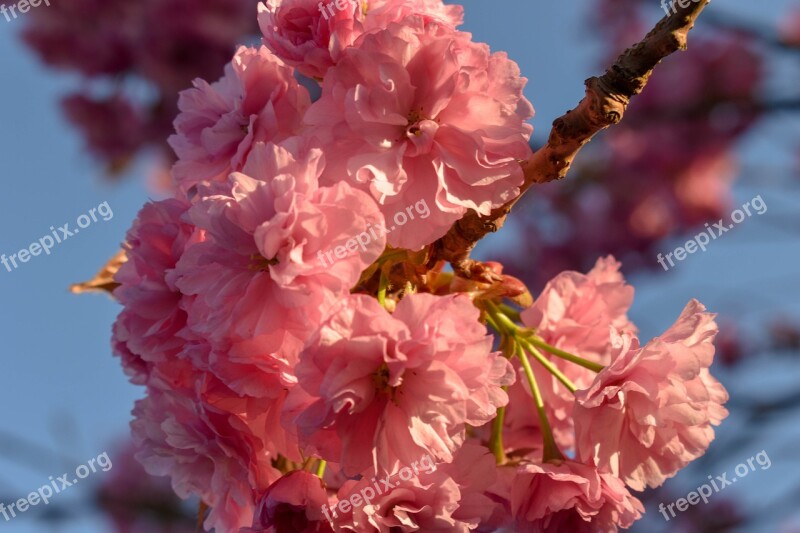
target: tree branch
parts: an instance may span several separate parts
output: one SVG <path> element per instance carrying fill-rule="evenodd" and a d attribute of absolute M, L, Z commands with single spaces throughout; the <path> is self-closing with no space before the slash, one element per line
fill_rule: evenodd
<path fill-rule="evenodd" d="M 656 65 L 666 57 L 677 51 L 686 49 L 688 32 L 710 0 L 691 0 L 686 8 L 675 5 L 677 12 L 662 19 L 644 39 L 621 54 L 614 64 L 601 77 L 592 77 L 586 81 L 586 95 L 576 108 L 554 121 L 547 144 L 533 154 L 529 160 L 521 162 L 526 177 L 518 198 L 494 210 L 487 218 L 471 212 L 455 224 L 447 234 L 432 245 L 430 265 L 439 260 L 449 261 L 458 275 L 471 279 L 491 277 L 491 273 L 469 257 L 477 242 L 489 233 L 497 231 L 514 205 L 532 185 L 544 183 L 565 177 L 580 149 L 602 130 L 620 122 L 631 99 L 642 91 Z"/>

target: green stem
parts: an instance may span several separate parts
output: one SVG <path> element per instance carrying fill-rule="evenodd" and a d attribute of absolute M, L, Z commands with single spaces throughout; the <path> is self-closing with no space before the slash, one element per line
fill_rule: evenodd
<path fill-rule="evenodd" d="M 497 411 L 497 414 L 492 424 L 492 431 L 489 443 L 489 447 L 496 459 L 496 464 L 504 464 L 507 460 L 504 449 L 502 432 L 503 428 L 506 408 L 501 406 Z"/>
<path fill-rule="evenodd" d="M 382 265 L 383 264 L 396 258 L 401 257 L 407 255 L 407 251 L 403 249 L 387 249 L 378 260 L 378 263 Z"/>
<path fill-rule="evenodd" d="M 486 304 L 487 309 L 486 313 L 487 319 L 491 326 L 502 335 L 522 344 L 524 348 L 531 352 L 540 364 L 541 364 L 561 382 L 569 391 L 573 393 L 578 389 L 575 385 L 532 344 L 532 340 L 529 336 L 524 334 L 522 329 L 516 324 L 496 306 L 493 302 L 487 301 Z"/>
<path fill-rule="evenodd" d="M 515 323 L 507 316 L 501 312 L 497 312 L 495 317 L 501 327 L 505 327 L 507 332 L 511 335 L 515 336 L 519 331 L 519 326 Z"/>
<path fill-rule="evenodd" d="M 514 322 L 521 322 L 521 317 L 519 311 L 506 304 L 499 304 L 499 310 L 503 312 L 507 316 Z"/>
<path fill-rule="evenodd" d="M 543 462 L 559 461 L 564 460 L 564 458 L 555 442 L 545 409 L 544 402 L 532 368 L 524 350 L 518 345 L 517 354 L 522 364 L 527 379 L 532 391 L 540 422 L 540 427 L 542 432 L 544 444 L 543 457 Z"/>
<path fill-rule="evenodd" d="M 315 473 L 321 479 L 323 478 L 326 468 L 327 463 L 324 459 L 320 459 Z"/>
<path fill-rule="evenodd" d="M 382 307 L 386 308 L 386 295 L 389 284 L 388 275 L 382 270 L 380 275 L 379 288 L 377 296 L 379 302 Z"/>
<path fill-rule="evenodd" d="M 499 326 L 489 311 L 485 312 L 485 317 L 487 322 L 497 333 L 503 335 L 501 336 L 506 336 L 505 333 Z"/>
<path fill-rule="evenodd" d="M 592 362 L 575 355 L 552 346 L 548 344 L 538 337 L 534 336 L 528 336 L 524 339 L 531 344 L 548 352 L 555 356 L 571 362 L 595 372 L 599 372 L 603 370 L 604 366 L 598 363 Z"/>
<path fill-rule="evenodd" d="M 518 325 L 511 321 L 493 302 L 486 300 L 484 303 L 487 315 L 492 318 L 492 325 L 499 333 L 515 339 L 519 330 Z"/>
<path fill-rule="evenodd" d="M 575 393 L 577 389 L 576 385 L 565 375 L 534 346 L 528 342 L 528 340 L 524 338 L 517 339 L 536 359 L 543 366 L 561 382 L 571 393 Z"/>

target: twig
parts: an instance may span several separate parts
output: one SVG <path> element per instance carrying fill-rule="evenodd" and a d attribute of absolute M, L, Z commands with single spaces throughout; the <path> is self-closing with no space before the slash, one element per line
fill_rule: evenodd
<path fill-rule="evenodd" d="M 686 49 L 688 33 L 710 0 L 701 0 L 684 7 L 677 6 L 677 13 L 662 19 L 644 39 L 621 54 L 614 64 L 600 77 L 592 77 L 586 81 L 586 96 L 577 107 L 555 121 L 546 145 L 535 152 L 530 159 L 521 163 L 525 173 L 525 181 L 517 198 L 495 210 L 486 218 L 472 211 L 455 224 L 444 237 L 432 245 L 431 264 L 439 260 L 449 261 L 458 275 L 473 279 L 482 279 L 490 274 L 481 264 L 468 257 L 479 240 L 502 227 L 509 212 L 525 191 L 533 185 L 564 178 L 580 149 L 602 130 L 620 122 L 632 97 L 640 93 L 645 86 L 653 70 L 659 62 L 676 51 Z"/>

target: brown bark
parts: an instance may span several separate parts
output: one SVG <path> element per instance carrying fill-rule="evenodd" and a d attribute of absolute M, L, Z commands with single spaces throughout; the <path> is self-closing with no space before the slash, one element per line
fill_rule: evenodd
<path fill-rule="evenodd" d="M 586 82 L 586 95 L 577 107 L 554 121 L 547 143 L 526 161 L 521 162 L 525 173 L 525 180 L 518 198 L 494 210 L 487 218 L 471 212 L 453 226 L 446 236 L 432 244 L 431 265 L 440 260 L 449 261 L 458 275 L 468 278 L 481 278 L 490 276 L 490 272 L 469 257 L 477 242 L 489 233 L 497 231 L 503 224 L 512 207 L 531 186 L 566 177 L 573 161 L 582 147 L 600 131 L 621 121 L 631 99 L 642 91 L 657 64 L 666 57 L 677 51 L 686 49 L 688 33 L 710 0 L 680 0 L 689 4 L 683 8 L 676 2 L 677 13 L 664 17 L 644 39 L 621 54 L 614 64 L 601 76 L 589 78 Z"/>

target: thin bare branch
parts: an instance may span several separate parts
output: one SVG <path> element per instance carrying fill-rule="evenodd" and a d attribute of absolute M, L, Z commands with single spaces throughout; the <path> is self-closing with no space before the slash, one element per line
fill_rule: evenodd
<path fill-rule="evenodd" d="M 565 177 L 580 149 L 599 132 L 621 121 L 632 98 L 642 91 L 654 69 L 663 59 L 677 51 L 686 49 L 688 35 L 698 17 L 710 0 L 678 0 L 688 6 L 682 8 L 676 0 L 676 13 L 662 19 L 644 39 L 621 54 L 614 64 L 601 77 L 592 77 L 586 81 L 586 95 L 577 107 L 555 121 L 546 144 L 522 164 L 525 174 L 525 182 L 518 197 L 513 201 L 495 210 L 486 218 L 471 212 L 453 226 L 447 235 L 433 244 L 430 265 L 439 260 L 449 261 L 460 276 L 471 278 L 491 277 L 491 273 L 483 268 L 481 264 L 468 258 L 479 239 L 501 228 L 512 207 L 531 185 L 544 183 Z"/>

